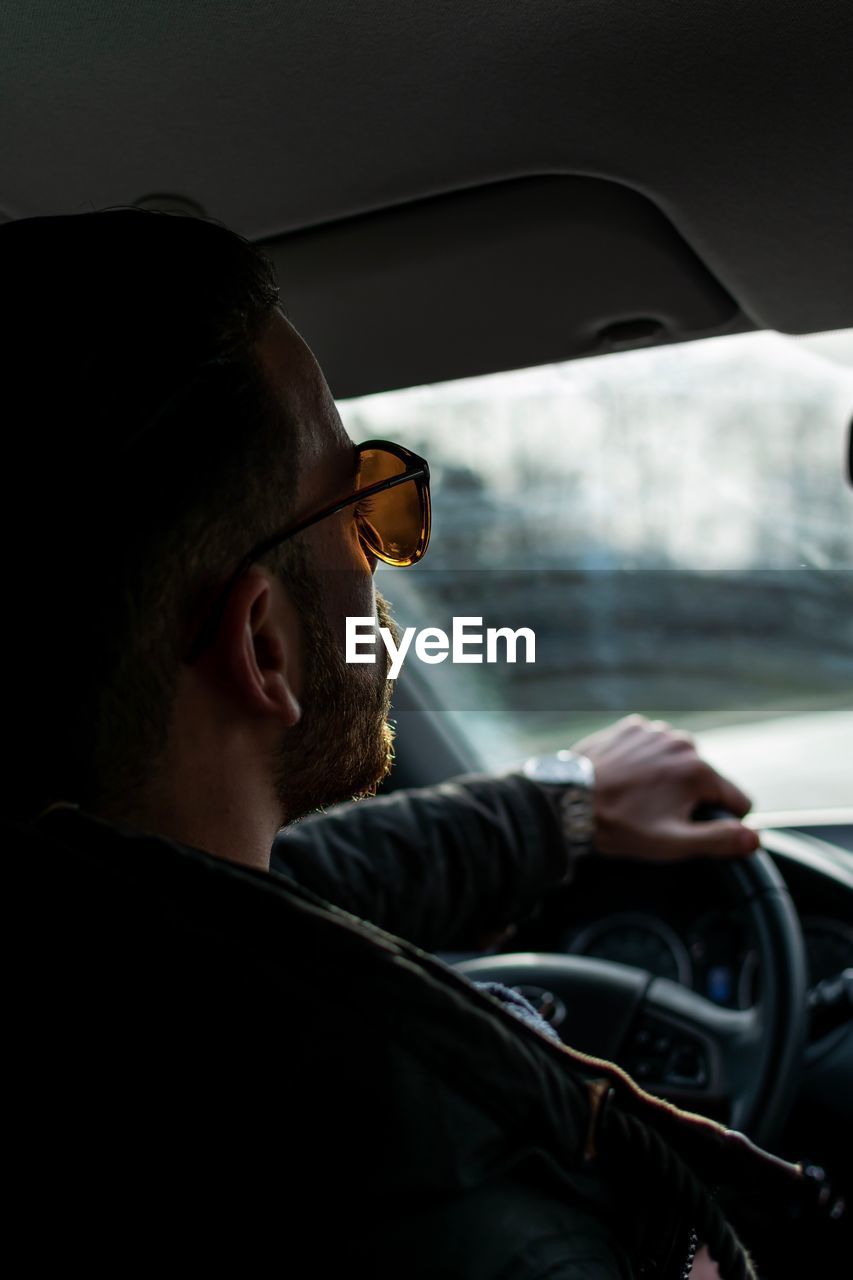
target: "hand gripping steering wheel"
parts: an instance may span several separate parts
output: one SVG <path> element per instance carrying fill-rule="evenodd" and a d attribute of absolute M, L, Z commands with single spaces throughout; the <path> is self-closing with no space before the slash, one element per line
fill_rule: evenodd
<path fill-rule="evenodd" d="M 519 988 L 548 1014 L 564 1042 L 581 1051 L 620 1064 L 647 1090 L 672 1100 L 680 1107 L 713 1116 L 767 1148 L 781 1131 L 799 1084 L 807 1021 L 807 967 L 799 921 L 783 879 L 767 854 L 761 851 L 749 857 L 716 864 L 746 921 L 759 962 L 759 994 L 756 1004 L 745 1010 L 725 1009 L 675 982 L 623 964 L 586 957 L 545 953 L 493 954 L 457 963 L 455 967 L 473 981 L 495 981 Z"/>

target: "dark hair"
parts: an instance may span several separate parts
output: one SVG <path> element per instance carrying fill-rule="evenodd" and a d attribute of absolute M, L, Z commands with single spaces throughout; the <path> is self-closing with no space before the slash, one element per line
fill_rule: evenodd
<path fill-rule="evenodd" d="M 3 370 L 7 612 L 4 636 L 14 765 L 6 775 L 8 812 L 25 818 L 56 799 L 106 807 L 144 784 L 166 739 L 183 647 L 200 607 L 250 545 L 288 517 L 297 483 L 297 425 L 282 418 L 253 350 L 279 296 L 272 266 L 246 239 L 211 221 L 129 208 L 61 217 L 26 219 L 0 226 Z"/>

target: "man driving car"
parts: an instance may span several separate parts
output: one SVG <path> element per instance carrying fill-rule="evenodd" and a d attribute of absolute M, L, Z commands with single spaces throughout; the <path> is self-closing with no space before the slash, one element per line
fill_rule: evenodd
<path fill-rule="evenodd" d="M 428 473 L 409 451 L 380 440 L 358 448 L 347 436 L 315 357 L 279 308 L 271 269 L 249 244 L 216 224 L 164 214 L 117 210 L 11 223 L 1 227 L 7 396 L 27 409 L 15 421 L 6 464 L 28 519 L 7 512 L 8 582 L 19 611 L 6 636 L 15 755 L 7 776 L 7 801 L 50 884 L 39 889 L 45 944 L 32 977 L 73 1087 L 46 1088 L 46 1054 L 29 1063 L 49 1116 L 37 1128 L 67 1180 L 82 1142 L 95 1154 L 95 1192 L 115 1231 L 136 1232 L 153 1205 L 115 1194 L 110 1171 L 127 1177 L 129 1151 L 159 1152 L 157 1214 L 180 1234 L 185 1210 L 211 1245 L 227 1206 L 269 1217 L 270 1181 L 253 1166 L 260 1146 L 289 1173 L 282 1211 L 292 1240 L 310 1244 L 326 1269 L 360 1260 L 381 1274 L 545 1277 L 631 1275 L 634 1258 L 655 1253 L 679 1273 L 684 1222 L 664 1220 L 651 1243 L 637 1226 L 622 1237 L 615 1228 L 621 1203 L 601 1169 L 557 1171 L 529 1116 L 516 1129 L 485 1102 L 476 1127 L 467 1089 L 449 1090 L 420 1031 L 407 1048 L 407 1071 L 388 1049 L 425 989 L 407 987 L 420 961 L 389 935 L 427 949 L 496 934 L 590 853 L 660 860 L 747 855 L 758 837 L 741 823 L 749 799 L 698 757 L 688 736 L 635 717 L 575 744 L 573 752 L 497 778 L 472 777 L 314 815 L 290 832 L 282 830 L 323 806 L 372 793 L 393 763 L 385 667 L 343 660 L 347 616 L 394 625 L 373 580 L 378 560 L 404 566 L 423 556 L 429 536 Z M 470 1007 L 487 1036 L 495 1018 L 510 1054 L 514 1020 L 532 1013 L 494 987 Z M 699 805 L 722 807 L 737 817 L 695 822 Z M 454 1043 L 464 1075 L 465 1036 Z M 62 960 L 50 979 L 37 966 Z"/>

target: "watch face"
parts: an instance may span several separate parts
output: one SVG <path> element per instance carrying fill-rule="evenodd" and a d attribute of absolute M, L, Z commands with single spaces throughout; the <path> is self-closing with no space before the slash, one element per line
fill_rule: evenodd
<path fill-rule="evenodd" d="M 525 772 L 527 776 L 540 783 L 556 785 L 590 786 L 590 781 L 587 763 L 583 758 L 566 751 L 551 756 L 535 757 L 526 763 Z"/>

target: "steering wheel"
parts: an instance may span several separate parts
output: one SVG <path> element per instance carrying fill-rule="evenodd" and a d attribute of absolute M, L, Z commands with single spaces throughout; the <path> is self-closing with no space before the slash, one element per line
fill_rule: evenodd
<path fill-rule="evenodd" d="M 758 955 L 760 993 L 756 1004 L 747 1010 L 725 1009 L 675 982 L 626 965 L 587 957 L 544 953 L 497 954 L 458 962 L 454 967 L 474 981 L 496 981 L 515 988 L 537 1005 L 566 1043 L 583 1052 L 620 1064 L 642 1087 L 689 1110 L 714 1116 L 764 1146 L 771 1146 L 784 1123 L 798 1087 L 806 1036 L 807 1008 L 807 967 L 799 920 L 782 877 L 767 854 L 761 850 L 748 858 L 716 863 L 745 917 Z"/>

